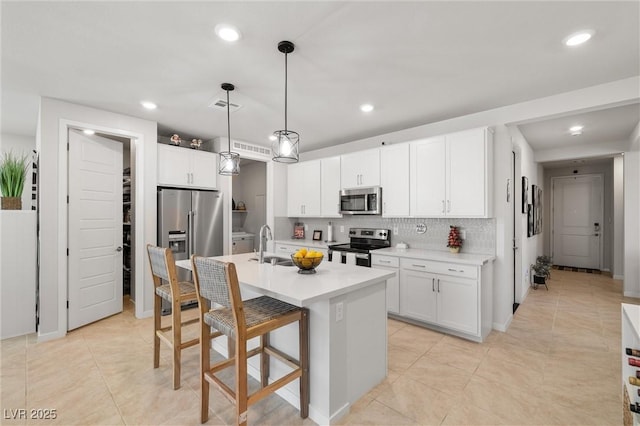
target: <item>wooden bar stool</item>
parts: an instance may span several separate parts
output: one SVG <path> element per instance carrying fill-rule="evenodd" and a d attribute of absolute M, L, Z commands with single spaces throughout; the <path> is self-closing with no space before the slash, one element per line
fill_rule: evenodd
<path fill-rule="evenodd" d="M 308 309 L 295 306 L 267 296 L 242 301 L 236 271 L 234 264 L 196 256 L 192 256 L 191 260 L 200 312 L 201 370 L 201 423 L 208 421 L 209 397 L 209 383 L 214 384 L 235 406 L 236 411 L 235 424 L 240 425 L 247 425 L 247 408 L 293 380 L 300 378 L 300 416 L 305 419 L 308 415 L 309 399 L 309 336 Z M 296 359 L 270 346 L 268 336 L 270 332 L 293 322 L 299 322 L 299 358 Z M 226 360 L 210 365 L 210 356 L 211 326 L 235 342 L 235 350 Z M 252 394 L 248 394 L 247 367 L 247 359 L 257 354 L 261 354 L 261 388 Z M 269 384 L 269 356 L 273 356 L 291 368 L 291 372 Z M 232 366 L 236 367 L 235 391 L 220 380 L 215 373 Z M 260 336 L 260 346 L 247 352 L 247 340 Z"/>
<path fill-rule="evenodd" d="M 182 302 L 196 301 L 197 297 L 194 284 L 187 282 L 178 282 L 173 255 L 170 249 L 158 247 L 148 244 L 147 247 L 155 289 L 154 296 L 154 368 L 159 368 L 160 352 L 160 340 L 166 343 L 173 352 L 173 388 L 177 390 L 180 386 L 181 356 L 181 350 L 199 344 L 199 337 L 182 343 L 182 326 L 193 324 L 199 321 L 199 317 L 183 322 L 181 318 L 181 306 Z M 171 326 L 161 327 L 161 311 L 163 299 L 169 301 L 172 309 L 171 318 Z M 172 338 L 168 338 L 164 333 L 171 330 Z"/>

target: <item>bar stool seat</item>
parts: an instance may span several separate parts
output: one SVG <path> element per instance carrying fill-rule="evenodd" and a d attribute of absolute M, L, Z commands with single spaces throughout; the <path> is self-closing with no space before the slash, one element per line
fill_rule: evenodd
<path fill-rule="evenodd" d="M 241 297 L 235 264 L 192 255 L 191 261 L 200 312 L 201 370 L 201 423 L 207 422 L 209 414 L 209 385 L 214 384 L 235 406 L 235 425 L 246 425 L 249 406 L 259 401 L 295 379 L 299 379 L 300 389 L 300 416 L 305 419 L 308 415 L 309 399 L 309 336 L 308 309 L 292 305 L 267 296 L 263 296 L 243 301 Z M 269 345 L 269 333 L 277 329 L 298 321 L 299 331 L 299 355 L 297 359 Z M 227 336 L 230 342 L 228 359 L 210 365 L 210 340 L 212 326 L 217 331 Z M 247 359 L 257 354 L 261 355 L 261 388 L 252 394 L 248 393 Z M 287 366 L 292 370 L 269 384 L 269 368 L 271 355 Z M 235 389 L 231 389 L 220 378 L 216 377 L 216 373 L 230 367 L 236 367 Z M 260 336 L 260 346 L 247 352 L 247 340 Z"/>

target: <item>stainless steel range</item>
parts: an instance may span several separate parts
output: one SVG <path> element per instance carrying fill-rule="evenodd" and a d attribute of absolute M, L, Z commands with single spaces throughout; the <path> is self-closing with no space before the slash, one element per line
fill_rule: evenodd
<path fill-rule="evenodd" d="M 347 253 L 355 253 L 355 265 L 371 267 L 371 251 L 382 248 L 390 247 L 390 230 L 385 229 L 363 228 L 349 228 L 350 243 L 342 244 L 329 245 L 328 255 L 329 261 L 333 261 L 333 254 L 341 253 L 341 263 L 347 263 Z"/>

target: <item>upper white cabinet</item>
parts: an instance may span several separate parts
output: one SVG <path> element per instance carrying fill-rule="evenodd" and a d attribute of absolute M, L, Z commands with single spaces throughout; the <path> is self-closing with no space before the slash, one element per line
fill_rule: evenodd
<path fill-rule="evenodd" d="M 183 148 L 162 144 L 157 144 L 158 160 L 158 185 L 164 185 L 182 187 L 187 187 L 209 189 L 216 189 L 217 168 L 218 168 L 217 154 L 209 152 Z"/>
<path fill-rule="evenodd" d="M 382 217 L 405 217 L 410 215 L 410 178 L 409 174 L 410 166 L 410 145 L 406 144 L 402 144 L 386 146 L 380 149 L 380 177 L 382 189 Z"/>
<path fill-rule="evenodd" d="M 347 154 L 341 156 L 341 186 L 343 189 L 361 187 L 380 186 L 380 149 L 373 149 Z"/>
<path fill-rule="evenodd" d="M 319 217 L 321 213 L 321 201 L 320 197 L 321 191 L 321 177 L 320 160 L 314 160 L 289 165 L 287 169 L 287 213 L 289 217 Z"/>
<path fill-rule="evenodd" d="M 411 147 L 410 187 L 411 197 L 411 216 L 440 217 L 448 216 L 455 217 L 490 217 L 490 182 L 491 170 L 490 166 L 492 137 L 490 130 L 486 128 L 480 128 L 412 142 Z"/>
<path fill-rule="evenodd" d="M 320 160 L 321 186 L 321 198 L 320 202 L 321 208 L 321 217 L 341 217 L 340 210 L 340 196 L 339 196 L 341 181 L 341 173 L 340 166 L 341 160 L 339 156 L 324 158 Z"/>

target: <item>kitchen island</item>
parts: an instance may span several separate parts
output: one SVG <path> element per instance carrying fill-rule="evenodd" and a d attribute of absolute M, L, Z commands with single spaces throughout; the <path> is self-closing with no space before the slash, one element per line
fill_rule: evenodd
<path fill-rule="evenodd" d="M 395 274 L 387 271 L 324 261 L 317 269 L 317 274 L 298 274 L 296 267 L 257 263 L 252 253 L 215 257 L 219 260 L 235 263 L 243 299 L 266 295 L 309 310 L 310 340 L 310 398 L 309 417 L 318 424 L 332 424 L 349 412 L 351 405 L 386 377 L 387 361 L 387 335 L 386 280 Z M 291 324 L 271 334 L 270 342 L 276 347 L 298 357 L 298 333 L 296 324 Z M 278 394 L 299 409 L 299 384 L 295 381 L 277 392 Z M 271 376 L 276 379 L 289 371 L 281 363 L 271 360 Z M 214 339 L 213 348 L 226 356 L 226 341 L 224 337 Z M 249 373 L 259 380 L 259 359 L 250 359 Z M 178 261 L 177 266 L 191 270 L 190 261 Z M 256 340 L 249 345 L 257 345 Z"/>

